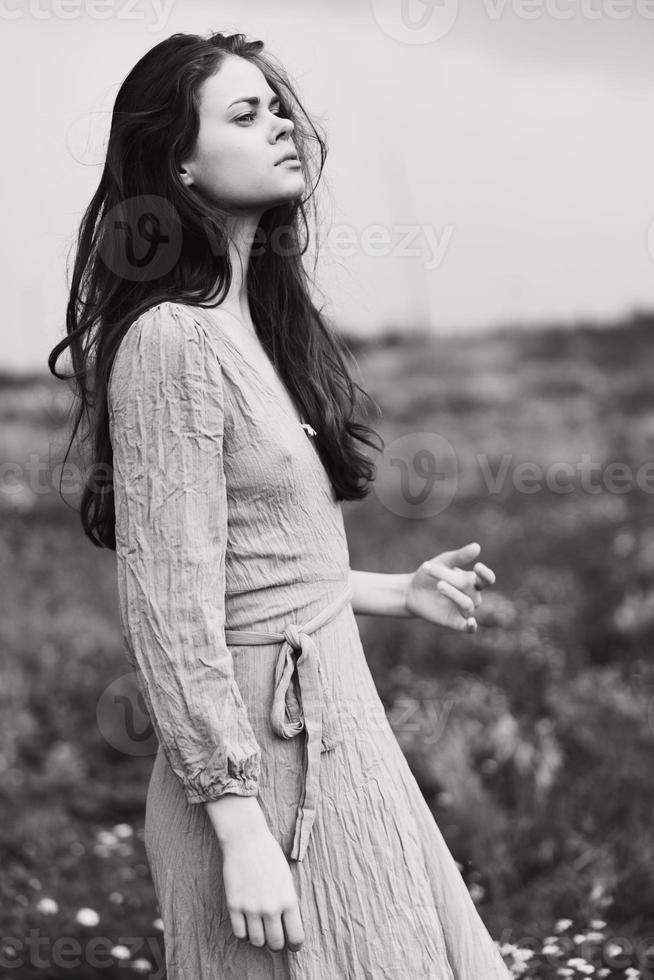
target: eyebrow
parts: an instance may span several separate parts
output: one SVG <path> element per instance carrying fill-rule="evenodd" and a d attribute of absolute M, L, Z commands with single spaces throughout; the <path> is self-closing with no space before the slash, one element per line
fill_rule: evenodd
<path fill-rule="evenodd" d="M 229 109 L 234 105 L 241 102 L 245 102 L 252 106 L 257 107 L 261 104 L 261 99 L 258 97 L 243 97 L 236 100 L 230 104 L 227 108 Z M 275 95 L 270 99 L 269 105 L 272 105 L 273 103 L 280 102 L 279 96 Z"/>

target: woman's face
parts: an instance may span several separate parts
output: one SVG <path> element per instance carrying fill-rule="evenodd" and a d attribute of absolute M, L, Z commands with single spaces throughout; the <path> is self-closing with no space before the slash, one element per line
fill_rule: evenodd
<path fill-rule="evenodd" d="M 218 72 L 205 80 L 200 91 L 200 127 L 194 154 L 182 163 L 181 177 L 188 186 L 193 185 L 224 208 L 236 212 L 258 212 L 301 196 L 306 186 L 301 167 L 298 161 L 282 162 L 282 158 L 296 151 L 291 137 L 294 127 L 293 121 L 280 116 L 280 103 L 258 67 L 244 58 L 230 55 L 224 61 Z"/>

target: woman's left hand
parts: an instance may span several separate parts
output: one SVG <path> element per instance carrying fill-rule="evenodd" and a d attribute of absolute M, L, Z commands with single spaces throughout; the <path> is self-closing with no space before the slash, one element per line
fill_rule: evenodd
<path fill-rule="evenodd" d="M 477 561 L 473 570 L 465 570 L 458 566 L 468 564 L 478 557 L 481 547 L 476 541 L 457 549 L 444 552 L 422 563 L 414 574 L 409 575 L 405 596 L 406 607 L 409 614 L 419 616 L 432 623 L 465 632 L 476 632 L 478 625 L 473 613 L 482 601 L 481 590 L 495 583 L 495 575 L 489 567 Z"/>

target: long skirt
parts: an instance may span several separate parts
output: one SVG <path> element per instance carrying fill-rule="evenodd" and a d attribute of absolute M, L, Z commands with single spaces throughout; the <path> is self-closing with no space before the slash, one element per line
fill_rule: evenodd
<path fill-rule="evenodd" d="M 145 845 L 164 926 L 167 980 L 510 980 L 511 975 L 481 918 L 387 719 L 366 659 L 352 605 L 348 602 L 332 619 L 314 631 L 311 638 L 320 655 L 320 678 L 342 737 L 319 758 L 319 801 L 303 859 L 290 859 L 306 777 L 305 734 L 282 739 L 271 724 L 275 669 L 281 646 L 279 639 L 259 646 L 229 644 L 237 682 L 262 752 L 259 801 L 269 827 L 290 861 L 306 940 L 299 951 L 273 951 L 234 937 L 223 888 L 220 847 L 204 805 L 188 803 L 183 789 L 159 746 L 147 793 Z M 282 619 L 266 628 L 284 630 Z"/>

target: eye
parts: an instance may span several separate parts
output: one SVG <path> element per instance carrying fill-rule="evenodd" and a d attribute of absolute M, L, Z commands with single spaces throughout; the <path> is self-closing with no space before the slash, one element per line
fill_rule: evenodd
<path fill-rule="evenodd" d="M 236 117 L 235 121 L 238 122 L 245 121 L 249 119 L 253 119 L 255 115 L 255 111 L 251 111 L 239 117 Z M 275 110 L 271 110 L 274 115 L 281 117 L 286 118 L 285 114 L 282 112 L 280 106 Z"/>

